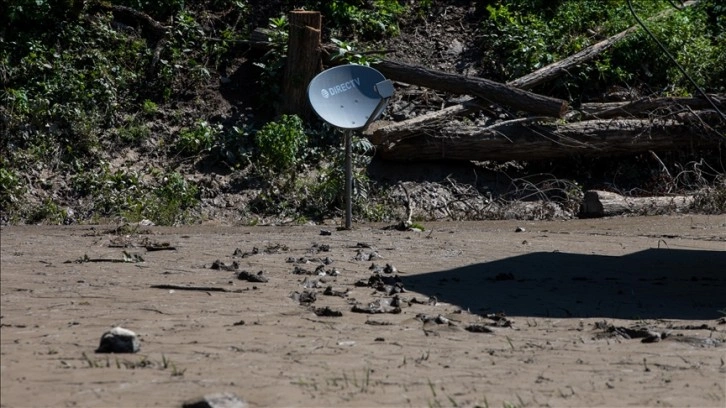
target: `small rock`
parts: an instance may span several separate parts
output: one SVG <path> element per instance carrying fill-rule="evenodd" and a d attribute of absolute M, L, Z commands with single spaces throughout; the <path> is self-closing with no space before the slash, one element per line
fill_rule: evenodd
<path fill-rule="evenodd" d="M 133 331 L 120 327 L 116 327 L 102 335 L 99 346 L 96 350 L 96 353 L 137 353 L 140 349 L 140 343 L 137 336 Z"/>
<path fill-rule="evenodd" d="M 188 401 L 183 403 L 182 407 L 185 408 L 247 408 L 248 407 L 247 403 L 232 393 L 216 393 L 203 396 L 202 398 Z"/>
<path fill-rule="evenodd" d="M 394 266 L 390 264 L 386 264 L 386 265 L 383 270 L 384 273 L 388 274 L 395 273 L 397 272 L 397 268 Z"/>
<path fill-rule="evenodd" d="M 320 288 L 322 287 L 321 283 L 317 280 L 313 279 L 309 279 L 308 277 L 305 277 L 301 283 L 301 284 L 304 288 L 311 289 Z"/>
<path fill-rule="evenodd" d="M 640 341 L 643 343 L 653 343 L 660 342 L 662 339 L 661 333 L 649 330 L 648 330 L 646 336 Z"/>
<path fill-rule="evenodd" d="M 210 269 L 228 271 L 234 271 L 239 269 L 239 264 L 237 261 L 233 261 L 232 264 L 228 265 L 223 262 L 219 260 L 215 260 L 212 264 L 210 268 Z"/>
<path fill-rule="evenodd" d="M 298 266 L 295 266 L 292 272 L 293 274 L 298 275 L 314 275 L 315 273 Z"/>
<path fill-rule="evenodd" d="M 361 249 L 358 249 L 354 258 L 355 260 L 360 261 L 370 261 L 383 259 L 384 258 L 380 255 L 379 255 L 377 251 L 372 251 L 368 252 Z"/>
<path fill-rule="evenodd" d="M 480 324 L 473 324 L 466 326 L 465 329 L 466 330 L 473 333 L 494 333 L 494 331 L 490 328 L 484 325 Z"/>
<path fill-rule="evenodd" d="M 270 279 L 265 276 L 263 270 L 256 273 L 257 274 L 242 270 L 238 275 L 238 279 L 243 280 L 250 281 L 248 282 L 265 283 Z"/>
<path fill-rule="evenodd" d="M 359 313 L 366 313 L 370 314 L 387 313 L 397 314 L 401 313 L 400 302 L 397 297 L 392 298 L 384 298 L 378 299 L 372 302 L 365 306 L 360 304 L 356 303 L 351 310 L 352 312 Z"/>
<path fill-rule="evenodd" d="M 440 314 L 435 316 L 422 314 L 418 314 L 416 317 L 420 320 L 425 323 L 447 324 L 451 324 L 451 320 L 441 315 Z"/>
<path fill-rule="evenodd" d="M 324 290 L 323 295 L 330 296 L 347 297 L 348 292 L 347 288 L 345 291 L 338 291 L 333 289 L 332 286 L 329 286 Z"/>
<path fill-rule="evenodd" d="M 245 258 L 254 255 L 259 254 L 259 250 L 257 247 L 253 247 L 252 251 L 247 252 L 243 252 L 240 248 L 235 249 L 232 256 L 234 257 L 238 257 Z"/>
<path fill-rule="evenodd" d="M 314 243 L 311 248 L 311 252 L 316 253 L 325 252 L 329 252 L 330 250 L 330 245 L 326 244 L 320 244 Z"/>
<path fill-rule="evenodd" d="M 301 293 L 296 291 L 291 294 L 290 298 L 302 305 L 308 305 L 315 302 L 317 297 L 316 292 L 306 290 Z"/>
<path fill-rule="evenodd" d="M 331 307 L 325 306 L 327 307 L 316 308 L 312 311 L 318 316 L 325 317 L 339 317 L 343 315 L 341 311 L 336 310 L 329 308 Z"/>

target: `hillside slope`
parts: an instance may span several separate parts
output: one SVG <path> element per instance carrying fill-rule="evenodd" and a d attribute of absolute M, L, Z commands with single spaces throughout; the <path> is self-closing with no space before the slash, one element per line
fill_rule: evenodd
<path fill-rule="evenodd" d="M 275 110 L 286 29 L 283 17 L 292 6 L 288 1 L 189 3 L 180 13 L 162 9 L 165 1 L 143 14 L 136 9 L 90 2 L 75 10 L 21 15 L 17 8 L 9 16 L 16 25 L 31 18 L 38 19 L 29 31 L 3 31 L 4 87 L 2 113 L 8 137 L 2 139 L 2 223 L 77 223 L 147 219 L 163 225 L 215 220 L 223 223 L 322 222 L 342 216 L 340 136 L 317 120 L 299 127 L 280 123 Z M 395 222 L 411 214 L 415 219 L 568 218 L 577 216 L 583 189 L 600 188 L 627 194 L 705 194 L 693 211 L 718 212 L 725 208 L 723 151 L 650 152 L 616 159 L 575 157 L 558 161 L 395 163 L 381 161 L 365 140 L 356 141 L 356 220 Z M 336 10 L 335 5 L 359 3 L 325 2 L 323 40 L 359 51 L 375 51 L 366 58 L 382 58 L 448 72 L 506 82 L 548 60 L 573 52 L 545 46 L 560 29 L 541 24 L 547 13 L 566 22 L 577 10 L 556 11 L 540 4 L 540 18 L 502 2 L 432 1 L 412 5 L 388 1 Z M 635 95 L 662 95 L 643 79 L 653 67 L 641 66 L 638 72 L 620 72 L 609 64 L 623 56 L 615 52 L 590 66 L 534 91 L 563 98 L 574 104 L 606 98 L 624 87 Z M 397 122 L 456 102 L 460 96 L 397 83 L 397 95 L 382 120 Z M 259 142 L 261 133 L 285 147 L 284 137 L 305 138 L 304 148 L 289 152 L 295 166 L 285 169 L 264 158 L 271 153 Z M 717 28 L 723 26 L 724 9 L 707 0 L 697 12 L 677 11 L 676 15 Z M 599 32 L 587 39 L 573 30 L 572 38 L 591 42 L 623 27 L 578 27 Z M 265 28 L 272 47 L 249 46 L 255 28 Z M 575 0 L 562 3 L 595 11 L 598 3 Z M 691 36 L 703 50 L 714 50 L 707 37 Z M 723 92 L 724 80 L 713 80 L 711 92 Z M 703 77 L 714 62 L 703 59 L 699 73 Z M 687 92 L 687 83 L 679 80 L 670 91 Z M 600 72 L 611 84 L 588 80 Z M 503 112 L 488 110 L 482 114 L 495 118 Z"/>

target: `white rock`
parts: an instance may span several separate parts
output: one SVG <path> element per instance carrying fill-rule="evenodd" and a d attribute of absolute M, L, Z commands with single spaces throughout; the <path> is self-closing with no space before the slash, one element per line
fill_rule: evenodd
<path fill-rule="evenodd" d="M 137 334 L 131 330 L 120 327 L 115 327 L 102 335 L 99 346 L 96 351 L 98 353 L 137 353 L 140 349 L 140 343 Z"/>

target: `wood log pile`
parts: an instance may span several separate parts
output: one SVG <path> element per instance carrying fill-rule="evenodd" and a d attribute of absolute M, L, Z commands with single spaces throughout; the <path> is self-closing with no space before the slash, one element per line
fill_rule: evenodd
<path fill-rule="evenodd" d="M 554 160 L 570 157 L 612 156 L 696 149 L 726 149 L 726 94 L 703 94 L 697 97 L 640 97 L 626 92 L 615 101 L 591 102 L 571 106 L 567 101 L 531 91 L 536 87 L 552 81 L 591 61 L 640 28 L 633 26 L 573 55 L 506 83 L 431 69 L 384 59 L 371 65 L 395 82 L 397 90 L 387 112 L 392 120 L 375 122 L 362 133 L 375 145 L 378 156 L 389 161 L 521 161 Z M 314 25 L 303 19 L 294 20 L 296 11 L 291 14 L 291 21 L 301 21 L 297 26 L 313 34 L 305 36 L 290 32 L 290 47 L 304 50 L 296 53 L 288 51 L 288 67 L 284 82 L 288 101 L 284 111 L 308 116 L 310 111 L 304 96 L 304 81 L 300 81 L 298 67 L 307 66 L 305 78 L 310 77 L 319 61 L 329 65 L 346 63 L 330 57 L 340 50 L 333 44 L 320 44 L 320 25 L 317 19 Z M 582 204 L 581 215 L 595 217 L 645 212 L 655 207 L 683 211 L 693 203 L 691 197 L 666 197 L 630 198 L 602 191 L 588 191 Z M 250 42 L 251 47 L 265 47 L 264 36 Z M 698 1 L 685 1 L 683 7 L 693 6 Z"/>
<path fill-rule="evenodd" d="M 565 101 L 538 94 L 507 84 L 435 71 L 383 60 L 374 66 L 389 78 L 404 84 L 402 92 L 407 94 L 412 86 L 425 87 L 441 107 L 396 122 L 378 123 L 364 133 L 377 148 L 383 159 L 398 161 L 443 160 L 533 160 L 554 159 L 578 155 L 611 156 L 651 151 L 670 151 L 688 148 L 710 148 L 726 142 L 726 118 L 723 114 L 726 95 L 709 95 L 708 99 L 700 97 L 647 97 L 617 102 L 587 103 L 573 108 Z M 467 95 L 452 102 L 440 97 L 441 93 Z M 511 81 L 526 86 L 526 81 Z M 422 99 L 421 105 L 430 103 Z"/>
<path fill-rule="evenodd" d="M 461 160 L 468 161 L 547 160 L 575 156 L 612 156 L 651 151 L 670 151 L 691 148 L 715 148 L 726 143 L 725 95 L 711 95 L 685 98 L 669 97 L 626 97 L 617 102 L 584 103 L 579 106 L 569 106 L 566 101 L 531 92 L 532 88 L 564 75 L 570 70 L 593 59 L 638 28 L 631 27 L 576 54 L 505 84 L 479 78 L 442 72 L 385 60 L 372 66 L 397 83 L 402 96 L 393 105 L 395 122 L 377 122 L 363 133 L 377 148 L 378 154 L 384 159 L 394 161 Z"/>

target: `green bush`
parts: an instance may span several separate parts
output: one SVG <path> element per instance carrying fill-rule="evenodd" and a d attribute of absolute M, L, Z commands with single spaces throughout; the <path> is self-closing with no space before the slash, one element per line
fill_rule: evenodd
<path fill-rule="evenodd" d="M 349 0 L 333 0 L 329 1 L 319 2 L 318 8 L 334 23 L 339 31 L 363 38 L 381 38 L 385 36 L 395 35 L 399 34 L 398 19 L 408 10 L 396 0 L 353 1 Z"/>
<path fill-rule="evenodd" d="M 268 169 L 275 171 L 288 172 L 301 160 L 304 148 L 307 144 L 307 136 L 303 127 L 302 120 L 296 115 L 283 115 L 279 120 L 266 123 L 256 134 L 255 139 L 257 148 L 260 153 L 259 158 L 259 162 Z"/>
<path fill-rule="evenodd" d="M 137 144 L 142 141 L 149 138 L 151 135 L 151 131 L 149 127 L 135 119 L 131 119 L 128 123 L 125 123 L 118 128 L 117 133 L 118 131 L 119 140 L 122 145 L 132 145 Z"/>
<path fill-rule="evenodd" d="M 26 211 L 26 222 L 32 224 L 38 223 L 55 224 L 55 225 L 62 224 L 65 220 L 68 214 L 57 202 L 49 198 L 46 199 L 40 204 L 32 206 Z"/>
<path fill-rule="evenodd" d="M 24 189 L 20 181 L 20 178 L 17 173 L 12 169 L 7 168 L 3 165 L 0 169 L 0 208 L 4 211 L 15 208 L 16 204 L 20 201 L 22 194 L 24 193 Z"/>
<path fill-rule="evenodd" d="M 503 81 L 515 79 L 582 50 L 637 23 L 630 12 L 626 0 L 573 0 L 561 2 L 546 2 L 534 0 L 495 1 L 486 7 L 489 16 L 483 22 L 483 62 L 491 61 L 497 65 L 488 64 L 489 76 Z M 695 89 L 648 35 L 642 29 L 613 46 L 612 50 L 602 54 L 592 63 L 584 64 L 555 83 L 559 96 L 572 98 L 587 93 L 599 95 L 605 93 L 610 86 L 617 85 L 643 89 L 646 93 L 691 94 Z M 723 31 L 726 9 L 712 1 L 680 10 L 671 10 L 670 16 L 645 22 L 649 28 L 700 86 L 715 91 L 724 89 L 726 79 L 726 43 Z M 633 2 L 638 15 L 643 21 L 671 7 L 668 2 Z"/>
<path fill-rule="evenodd" d="M 147 99 L 142 102 L 142 112 L 147 115 L 151 116 L 157 113 L 159 109 L 159 108 L 158 104 L 150 100 Z"/>
<path fill-rule="evenodd" d="M 345 198 L 344 194 L 345 188 L 345 152 L 341 146 L 332 146 L 325 150 L 324 157 L 318 160 L 315 179 L 303 181 L 297 188 L 301 190 L 300 211 L 313 218 L 321 218 L 330 213 L 334 213 L 343 207 Z M 352 141 L 352 168 L 353 184 L 352 199 L 353 209 L 356 214 L 368 216 L 374 213 L 369 204 L 370 180 L 366 172 L 367 166 L 370 162 L 370 157 L 373 147 L 367 139 L 360 137 L 354 137 Z"/>
<path fill-rule="evenodd" d="M 189 182 L 179 173 L 173 172 L 162 176 L 158 187 L 153 189 L 153 193 L 147 196 L 143 204 L 140 214 L 145 218 L 149 219 L 159 225 L 174 225 L 180 223 L 189 223 L 192 219 L 192 211 L 199 203 L 199 191 L 196 185 Z"/>
<path fill-rule="evenodd" d="M 88 210 L 96 217 L 110 217 L 119 215 L 143 202 L 146 190 L 141 181 L 138 173 L 121 169 L 111 171 L 108 163 L 102 161 L 97 168 L 84 169 L 80 168 L 76 170 L 76 174 L 71 179 L 71 185 L 77 198 L 88 198 L 91 206 Z"/>
<path fill-rule="evenodd" d="M 708 30 L 707 15 L 702 8 L 693 7 L 676 12 L 656 22 L 646 22 L 647 27 L 685 69 L 698 86 L 714 90 L 723 89 L 725 83 L 726 69 L 724 56 L 726 45 L 717 41 Z M 694 92 L 693 85 L 686 79 L 678 68 L 663 52 L 652 38 L 641 30 L 613 48 L 612 65 L 625 67 L 629 71 L 635 73 L 640 81 L 656 91 L 661 91 L 673 95 L 688 95 Z"/>
<path fill-rule="evenodd" d="M 221 131 L 220 127 L 212 125 L 206 121 L 202 120 L 197 122 L 195 126 L 190 128 L 185 128 L 180 131 L 176 144 L 177 149 L 182 153 L 196 156 L 197 155 L 210 151 L 215 144 Z"/>

